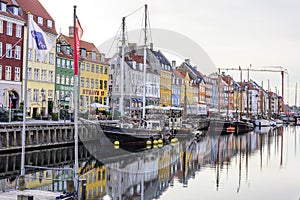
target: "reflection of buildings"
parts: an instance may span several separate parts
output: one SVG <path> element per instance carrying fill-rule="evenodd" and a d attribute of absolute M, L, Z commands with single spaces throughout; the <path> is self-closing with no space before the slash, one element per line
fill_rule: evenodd
<path fill-rule="evenodd" d="M 88 199 L 93 199 L 99 197 L 103 197 L 106 193 L 106 169 L 104 166 L 100 165 L 99 166 L 97 162 L 92 162 L 92 163 L 85 165 L 84 168 L 82 167 L 79 168 L 79 171 L 84 170 L 85 173 L 84 174 L 82 178 L 85 180 L 86 180 L 85 197 Z"/>

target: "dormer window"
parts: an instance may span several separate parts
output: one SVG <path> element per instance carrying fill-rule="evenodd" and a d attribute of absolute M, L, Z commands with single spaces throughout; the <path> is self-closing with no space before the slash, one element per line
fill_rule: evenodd
<path fill-rule="evenodd" d="M 92 52 L 91 54 L 92 58 L 92 60 L 96 60 L 96 52 Z"/>
<path fill-rule="evenodd" d="M 52 28 L 52 20 L 47 20 L 47 26 L 48 28 Z"/>
<path fill-rule="evenodd" d="M 67 46 L 66 49 L 66 54 L 69 55 L 70 55 L 70 46 Z"/>
<path fill-rule="evenodd" d="M 6 3 L 2 2 L 1 1 L 0 6 L 1 11 L 6 12 Z"/>
<path fill-rule="evenodd" d="M 17 7 L 13 7 L 13 13 L 14 15 L 18 15 L 18 8 Z"/>
<path fill-rule="evenodd" d="M 37 21 L 39 25 L 43 25 L 43 18 L 42 17 L 38 17 L 37 20 Z"/>
<path fill-rule="evenodd" d="M 81 49 L 81 56 L 84 58 L 86 58 L 86 50 L 85 49 Z"/>

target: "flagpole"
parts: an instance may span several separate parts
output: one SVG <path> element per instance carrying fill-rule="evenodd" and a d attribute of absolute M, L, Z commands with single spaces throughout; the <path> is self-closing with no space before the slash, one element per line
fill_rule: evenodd
<path fill-rule="evenodd" d="M 27 107 L 27 85 L 28 73 L 27 75 L 28 67 L 28 53 L 29 35 L 29 22 L 31 15 L 28 11 L 27 16 L 27 34 L 26 49 L 26 53 L 25 55 L 26 59 L 25 68 L 25 72 L 23 72 L 24 78 L 24 91 L 23 89 L 24 94 L 23 112 L 22 131 L 22 144 L 21 163 L 21 171 L 19 181 L 19 188 L 20 190 L 24 190 L 25 188 L 25 153 L 26 129 L 26 125 Z"/>
<path fill-rule="evenodd" d="M 77 192 L 77 198 L 80 199 L 79 181 L 78 170 L 78 125 L 78 69 L 78 58 L 77 54 L 78 49 L 77 48 L 76 39 L 75 39 L 77 34 L 76 25 L 76 5 L 74 5 L 74 13 L 73 17 L 74 21 L 73 31 L 74 47 L 74 55 L 73 53 L 74 59 L 74 84 L 74 138 L 75 148 L 74 146 L 75 158 L 74 170 L 75 176 L 75 188 Z"/>

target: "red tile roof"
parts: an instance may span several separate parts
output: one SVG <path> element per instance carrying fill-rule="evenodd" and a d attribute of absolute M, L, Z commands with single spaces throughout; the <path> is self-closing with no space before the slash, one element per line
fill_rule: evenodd
<path fill-rule="evenodd" d="M 129 53 L 129 58 L 127 57 L 125 57 L 125 61 L 130 61 L 130 59 L 131 57 L 131 60 L 136 61 L 134 62 L 139 63 L 143 64 L 144 62 L 144 57 L 143 56 L 139 56 L 132 53 Z M 146 63 L 149 64 L 148 60 L 146 60 Z"/>
<path fill-rule="evenodd" d="M 44 18 L 42 19 L 47 19 L 52 21 L 52 28 L 48 28 L 47 26 L 47 22 L 45 20 L 42 27 L 41 25 L 41 27 L 42 29 L 47 32 L 57 35 L 56 29 L 55 26 L 55 22 L 51 16 L 43 6 L 38 0 L 16 0 L 17 3 L 23 11 L 23 16 L 22 16 L 26 21 L 27 19 L 27 13 L 29 12 L 34 16 L 34 20 L 37 21 L 37 18 L 38 16 Z"/>
<path fill-rule="evenodd" d="M 186 72 L 181 70 L 174 70 L 175 75 L 179 77 L 179 78 L 183 78 L 183 80 L 186 76 Z"/>

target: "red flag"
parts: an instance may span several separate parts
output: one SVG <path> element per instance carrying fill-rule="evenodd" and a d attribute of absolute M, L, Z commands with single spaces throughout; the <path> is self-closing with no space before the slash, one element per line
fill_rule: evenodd
<path fill-rule="evenodd" d="M 14 107 L 13 106 L 13 104 L 11 98 L 10 99 L 10 108 Z"/>
<path fill-rule="evenodd" d="M 79 21 L 76 15 L 76 21 L 74 29 L 74 75 L 78 75 L 79 56 L 80 46 L 80 40 L 82 36 L 83 32 L 83 29 L 82 29 Z"/>

